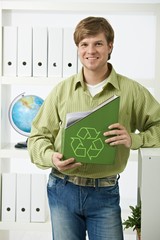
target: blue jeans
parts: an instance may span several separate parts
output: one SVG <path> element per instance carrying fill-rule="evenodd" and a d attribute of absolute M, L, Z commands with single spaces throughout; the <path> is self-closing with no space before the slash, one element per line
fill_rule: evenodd
<path fill-rule="evenodd" d="M 123 231 L 121 217 L 121 210 L 119 204 L 119 191 L 118 180 L 114 186 L 104 187 L 86 187 L 78 186 L 65 180 L 66 179 L 61 179 L 50 174 L 47 187 L 48 196 L 51 218 L 52 226 L 52 230 L 53 240 L 86 240 L 86 232 L 87 230 L 89 240 L 123 240 Z"/>

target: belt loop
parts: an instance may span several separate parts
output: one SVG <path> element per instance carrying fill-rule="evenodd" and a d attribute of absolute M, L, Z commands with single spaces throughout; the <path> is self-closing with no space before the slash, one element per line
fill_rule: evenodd
<path fill-rule="evenodd" d="M 97 191 L 98 189 L 99 186 L 98 185 L 98 179 L 95 179 L 95 187 Z"/>
<path fill-rule="evenodd" d="M 66 185 L 66 184 L 68 180 L 69 176 L 65 175 L 64 179 L 63 180 L 64 185 Z"/>
<path fill-rule="evenodd" d="M 120 179 L 120 174 L 118 174 L 117 181 Z"/>

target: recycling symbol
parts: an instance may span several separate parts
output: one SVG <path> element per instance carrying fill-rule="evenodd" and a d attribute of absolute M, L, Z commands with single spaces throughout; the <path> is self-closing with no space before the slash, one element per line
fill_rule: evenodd
<path fill-rule="evenodd" d="M 92 158 L 96 158 L 100 154 L 104 147 L 104 144 L 99 136 L 100 132 L 98 132 L 95 128 L 83 127 L 77 132 L 77 133 L 75 137 L 71 137 L 72 141 L 71 142 L 71 147 L 76 157 L 89 157 L 90 160 L 92 160 Z"/>

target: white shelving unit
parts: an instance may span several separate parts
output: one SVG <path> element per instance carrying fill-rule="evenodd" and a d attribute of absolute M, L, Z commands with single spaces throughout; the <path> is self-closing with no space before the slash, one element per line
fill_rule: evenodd
<path fill-rule="evenodd" d="M 160 176 L 159 172 L 160 166 L 160 148 L 143 148 L 139 150 L 139 156 L 138 177 L 139 202 L 141 199 L 142 205 L 142 217 L 141 236 L 142 240 L 151 240 L 149 239 L 159 240 L 160 238 L 160 230 L 159 226 L 160 212 L 158 207 L 160 200 L 160 194 L 158 188 L 159 188 Z"/>
<path fill-rule="evenodd" d="M 139 4 L 103 3 L 99 2 L 87 3 L 76 2 L 68 3 L 56 2 L 47 0 L 41 1 L 33 1 L 21 0 L 17 1 L 13 0 L 0 1 L 0 48 L 2 51 L 2 28 L 5 14 L 12 15 L 13 12 L 18 14 L 22 12 L 24 15 L 31 14 L 37 16 L 37 13 L 45 14 L 45 16 L 49 15 L 61 15 L 61 25 L 66 25 L 65 16 L 71 16 L 69 25 L 75 24 L 81 17 L 92 15 L 109 15 L 111 16 L 120 14 L 125 15 L 130 15 L 134 14 L 141 15 L 152 15 L 156 17 L 156 45 L 155 68 L 155 75 L 153 84 L 155 88 L 155 95 L 158 100 L 160 100 L 160 90 L 159 86 L 160 72 L 159 64 L 160 60 L 160 47 L 159 43 L 160 39 L 160 4 Z M 36 77 L 8 77 L 2 76 L 2 53 L 0 59 L 0 173 L 10 171 L 10 164 L 13 158 L 17 158 L 28 159 L 29 157 L 27 150 L 14 149 L 14 144 L 11 140 L 11 132 L 12 130 L 8 120 L 8 115 L 6 107 L 11 103 L 11 90 L 13 86 L 19 88 L 32 86 L 36 87 L 41 86 L 48 86 L 52 87 L 54 83 L 60 81 L 57 77 L 50 78 L 38 77 L 38 82 Z M 43 223 L 29 223 L 25 224 L 17 223 L 8 223 L 0 222 L 0 239 L 7 240 L 9 239 L 8 230 L 32 230 L 51 231 L 50 221 Z M 148 88 L 150 83 L 149 79 L 145 79 Z M 72 16 L 75 15 L 75 23 L 72 23 Z M 12 19 L 9 19 L 10 24 L 12 25 Z M 49 22 L 50 25 L 54 23 Z M 62 19 L 64 14 L 64 20 Z"/>

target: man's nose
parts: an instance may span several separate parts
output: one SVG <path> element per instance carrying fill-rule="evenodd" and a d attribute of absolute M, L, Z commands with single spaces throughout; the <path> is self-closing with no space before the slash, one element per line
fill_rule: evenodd
<path fill-rule="evenodd" d="M 95 46 L 93 45 L 89 45 L 87 50 L 89 54 L 90 53 L 94 53 L 96 50 Z"/>

